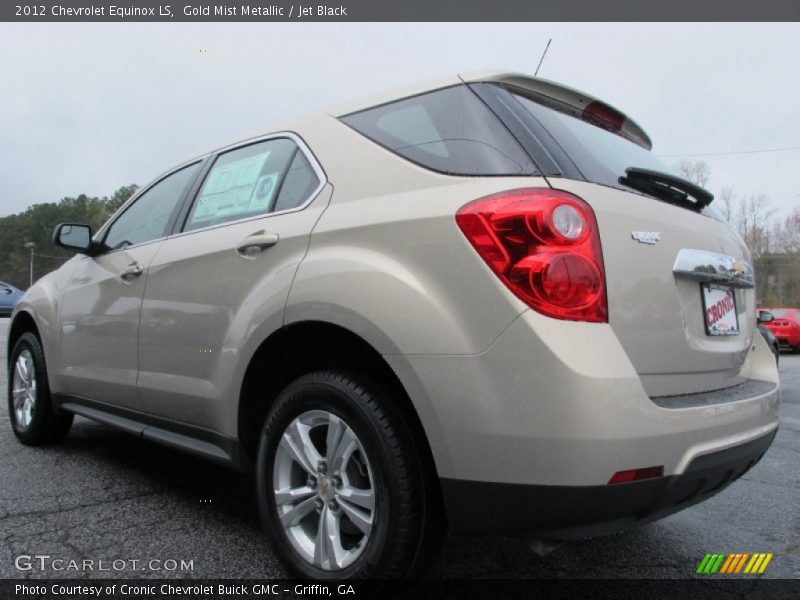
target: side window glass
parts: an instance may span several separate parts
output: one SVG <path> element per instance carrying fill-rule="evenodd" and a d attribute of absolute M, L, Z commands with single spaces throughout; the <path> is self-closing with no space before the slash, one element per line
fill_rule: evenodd
<path fill-rule="evenodd" d="M 200 163 L 195 163 L 168 176 L 152 186 L 140 196 L 114 222 L 107 231 L 104 242 L 108 249 L 115 250 L 157 239 L 167 235 L 171 217 L 175 211 L 185 189 L 197 172 Z"/>
<path fill-rule="evenodd" d="M 303 152 L 297 149 L 281 186 L 280 191 L 273 210 L 274 212 L 292 209 L 303 204 L 319 186 L 320 181 Z"/>
<path fill-rule="evenodd" d="M 296 206 L 304 200 L 302 196 L 311 184 L 303 179 L 303 159 L 296 144 L 289 138 L 276 138 L 232 150 L 218 157 L 208 174 L 196 198 L 185 224 L 184 232 L 263 214 Z M 290 183 L 290 188 L 284 191 L 285 183 Z"/>

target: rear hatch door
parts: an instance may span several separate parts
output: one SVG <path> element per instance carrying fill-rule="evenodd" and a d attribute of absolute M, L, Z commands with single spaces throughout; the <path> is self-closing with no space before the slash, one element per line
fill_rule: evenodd
<path fill-rule="evenodd" d="M 715 213 L 709 192 L 678 178 L 651 150 L 651 140 L 639 125 L 618 110 L 582 92 L 549 81 L 511 74 L 495 74 L 466 80 L 496 113 L 532 155 L 551 186 L 576 194 L 592 206 L 599 225 L 608 291 L 609 321 L 651 396 L 668 396 L 703 392 L 735 385 L 747 379 L 747 360 L 755 330 L 755 300 L 748 252 L 740 237 Z"/>

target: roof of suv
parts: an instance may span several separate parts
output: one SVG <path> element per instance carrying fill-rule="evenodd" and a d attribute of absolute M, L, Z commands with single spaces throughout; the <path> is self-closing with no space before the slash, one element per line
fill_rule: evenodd
<path fill-rule="evenodd" d="M 398 100 L 465 83 L 495 83 L 515 88 L 533 95 L 540 101 L 544 100 L 553 108 L 580 118 L 585 116 L 584 112 L 590 105 L 598 106 L 603 110 L 611 111 L 619 121 L 616 133 L 649 151 L 653 145 L 646 132 L 635 122 L 619 110 L 588 94 L 556 82 L 519 73 L 497 70 L 483 70 L 470 72 L 415 84 L 402 88 L 370 95 L 335 106 L 325 111 L 307 114 L 274 123 L 270 126 L 262 127 L 248 135 L 230 140 L 227 144 L 218 145 L 198 155 L 194 155 L 176 163 L 170 170 L 226 148 L 273 133 L 284 131 L 294 131 L 307 125 L 312 125 L 322 114 L 337 118 Z"/>

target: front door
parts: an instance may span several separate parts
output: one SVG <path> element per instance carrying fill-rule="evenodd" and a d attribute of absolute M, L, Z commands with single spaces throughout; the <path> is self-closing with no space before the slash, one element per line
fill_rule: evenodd
<path fill-rule="evenodd" d="M 102 240 L 104 251 L 97 256 L 80 258 L 63 293 L 59 314 L 59 347 L 53 374 L 57 392 L 137 410 L 142 407 L 136 388 L 138 368 L 138 341 L 140 312 L 150 264 L 176 217 L 184 190 L 196 173 L 199 162 L 172 173 L 145 189 L 97 236 Z"/>

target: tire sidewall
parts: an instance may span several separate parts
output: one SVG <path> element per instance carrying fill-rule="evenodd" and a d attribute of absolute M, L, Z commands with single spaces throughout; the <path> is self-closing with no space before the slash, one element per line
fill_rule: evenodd
<path fill-rule="evenodd" d="M 337 580 L 368 577 L 380 569 L 380 562 L 390 541 L 394 507 L 391 501 L 393 497 L 392 460 L 381 440 L 377 425 L 373 422 L 372 415 L 349 389 L 329 379 L 304 377 L 290 385 L 281 393 L 267 418 L 260 438 L 256 479 L 259 510 L 262 522 L 279 554 L 296 572 L 308 578 Z M 283 433 L 294 418 L 310 410 L 326 410 L 344 420 L 360 440 L 370 464 L 376 496 L 376 507 L 371 535 L 363 552 L 353 564 L 341 571 L 325 571 L 310 564 L 294 550 L 279 520 L 273 492 L 273 469 L 277 448 Z"/>

